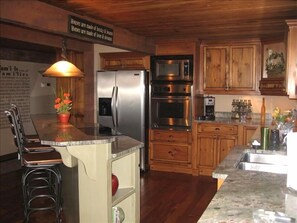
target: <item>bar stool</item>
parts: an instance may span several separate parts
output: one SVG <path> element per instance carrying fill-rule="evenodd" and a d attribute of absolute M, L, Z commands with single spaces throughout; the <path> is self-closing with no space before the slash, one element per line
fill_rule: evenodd
<path fill-rule="evenodd" d="M 38 142 L 40 141 L 39 136 L 35 134 L 36 135 L 29 135 L 25 134 L 23 123 L 21 118 L 21 114 L 19 109 L 18 109 L 17 105 L 13 104 L 11 104 L 11 110 L 12 108 L 15 114 L 18 118 L 18 123 L 20 126 L 21 131 L 24 135 L 26 142 Z"/>
<path fill-rule="evenodd" d="M 31 135 L 32 137 L 28 139 L 28 135 L 26 135 L 24 129 L 19 110 L 16 105 L 12 104 L 11 107 L 12 114 L 17 126 L 19 134 L 21 138 L 21 143 L 22 141 L 23 149 L 27 152 L 31 152 L 29 153 L 36 152 L 47 152 L 52 151 L 55 149 L 50 146 L 46 145 L 42 145 L 37 134 L 34 139 L 33 141 L 33 135 Z"/>
<path fill-rule="evenodd" d="M 25 222 L 28 222 L 31 213 L 37 211 L 51 210 L 55 212 L 56 218 L 56 222 L 61 222 L 62 201 L 61 196 L 61 183 L 62 181 L 60 172 L 59 167 L 62 162 L 60 154 L 54 150 L 49 152 L 37 153 L 26 153 L 23 147 L 23 140 L 20 135 L 20 129 L 19 129 L 13 114 L 11 109 L 5 112 L 11 125 L 11 129 L 16 147 L 17 147 L 19 156 L 20 156 L 23 171 L 22 176 L 22 188 L 23 194 L 24 208 Z M 47 204 L 40 206 L 35 204 L 39 201 L 43 201 Z"/>

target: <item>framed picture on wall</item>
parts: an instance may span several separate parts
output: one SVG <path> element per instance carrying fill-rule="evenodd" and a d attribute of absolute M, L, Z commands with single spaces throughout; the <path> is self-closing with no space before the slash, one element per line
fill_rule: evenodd
<path fill-rule="evenodd" d="M 286 50 L 284 42 L 278 42 L 274 43 L 263 43 L 262 62 L 263 65 L 262 70 L 262 76 L 260 82 L 260 89 L 261 95 L 286 95 L 285 83 L 286 69 Z"/>
<path fill-rule="evenodd" d="M 263 67 L 262 78 L 280 78 L 285 77 L 286 67 L 286 58 L 285 44 L 284 42 L 281 42 L 277 43 L 263 44 Z"/>

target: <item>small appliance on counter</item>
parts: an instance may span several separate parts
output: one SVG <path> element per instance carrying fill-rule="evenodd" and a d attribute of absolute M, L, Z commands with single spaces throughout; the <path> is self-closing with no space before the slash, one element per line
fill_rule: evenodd
<path fill-rule="evenodd" d="M 197 112 L 197 119 L 200 120 L 215 120 L 215 97 L 211 96 L 199 96 L 196 98 L 198 107 Z"/>

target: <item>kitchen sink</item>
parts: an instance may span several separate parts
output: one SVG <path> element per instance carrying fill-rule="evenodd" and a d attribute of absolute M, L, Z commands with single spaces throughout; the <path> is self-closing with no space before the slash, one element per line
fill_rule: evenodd
<path fill-rule="evenodd" d="M 236 167 L 239 169 L 244 170 L 257 171 L 274 173 L 283 174 L 287 174 L 287 157 L 286 155 L 276 154 L 270 154 L 258 153 L 246 152 L 242 157 L 240 161 L 237 165 Z"/>

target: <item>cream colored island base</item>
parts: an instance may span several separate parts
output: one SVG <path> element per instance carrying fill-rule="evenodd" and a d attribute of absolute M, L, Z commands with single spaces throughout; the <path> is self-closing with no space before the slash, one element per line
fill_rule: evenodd
<path fill-rule="evenodd" d="M 62 183 L 63 207 L 66 222 L 93 223 L 106 223 L 113 222 L 112 215 L 112 206 L 119 206 L 125 211 L 125 222 L 137 223 L 140 222 L 139 175 L 139 149 L 135 150 L 122 156 L 116 157 L 111 153 L 112 145 L 110 142 L 105 144 L 80 145 L 63 147 L 54 147 L 61 155 L 65 166 L 62 167 Z M 119 188 L 115 196 L 112 196 L 111 187 L 111 174 L 113 173 L 119 178 Z"/>

